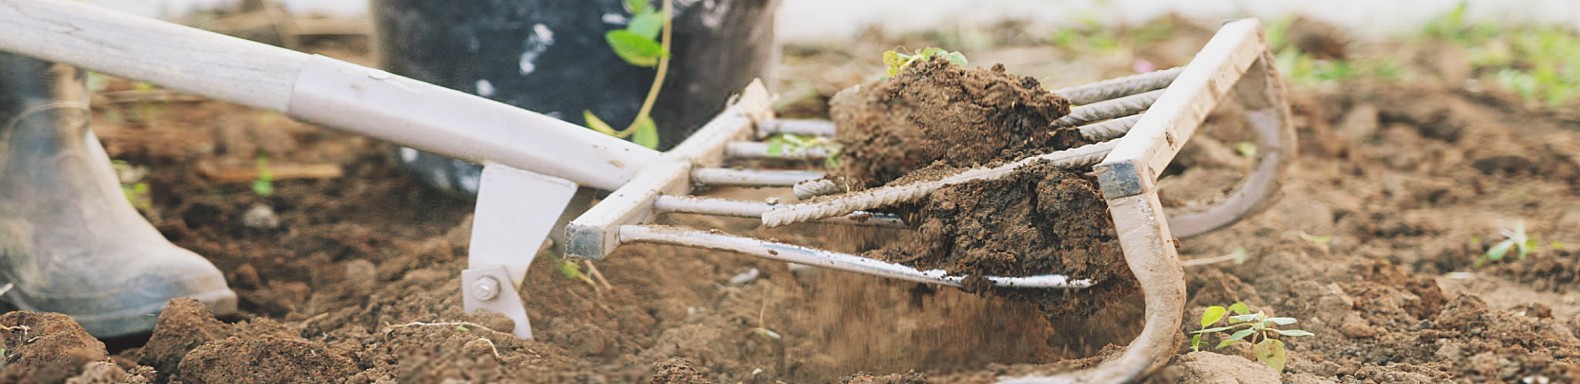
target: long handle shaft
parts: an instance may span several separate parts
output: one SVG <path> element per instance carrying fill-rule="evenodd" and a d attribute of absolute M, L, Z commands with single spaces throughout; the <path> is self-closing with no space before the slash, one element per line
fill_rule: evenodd
<path fill-rule="evenodd" d="M 62 0 L 0 0 L 0 50 L 80 67 L 236 103 L 284 113 L 303 120 L 470 161 L 497 163 L 567 179 L 588 186 L 612 191 L 631 179 L 640 168 L 657 161 L 660 153 L 530 111 L 361 66 L 160 21 Z"/>

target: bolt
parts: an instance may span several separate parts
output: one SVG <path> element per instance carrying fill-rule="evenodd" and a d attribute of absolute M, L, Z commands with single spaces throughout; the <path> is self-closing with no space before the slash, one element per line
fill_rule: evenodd
<path fill-rule="evenodd" d="M 493 299 L 498 296 L 501 284 L 498 280 L 490 276 L 482 276 L 475 280 L 471 287 L 472 296 L 482 301 L 488 301 Z"/>

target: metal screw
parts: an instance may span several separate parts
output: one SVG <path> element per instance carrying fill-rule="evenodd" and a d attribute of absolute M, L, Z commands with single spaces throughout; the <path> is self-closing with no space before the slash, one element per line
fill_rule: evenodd
<path fill-rule="evenodd" d="M 482 276 L 475 280 L 471 287 L 472 295 L 478 299 L 484 301 L 488 301 L 493 299 L 498 296 L 501 284 L 498 280 L 490 276 Z"/>

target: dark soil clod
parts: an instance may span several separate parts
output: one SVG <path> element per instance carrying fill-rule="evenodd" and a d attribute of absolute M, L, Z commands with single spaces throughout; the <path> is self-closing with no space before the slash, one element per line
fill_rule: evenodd
<path fill-rule="evenodd" d="M 915 241 L 896 242 L 872 253 L 875 257 L 925 269 L 939 268 L 968 277 L 965 289 L 977 293 L 994 293 L 1041 303 L 1050 316 L 1087 315 L 1105 302 L 1134 291 L 1135 283 L 1120 253 L 1107 207 L 1093 183 L 1077 174 L 1042 163 L 1025 166 L 1009 178 L 951 186 L 935 192 L 922 202 L 896 208 L 917 230 Z M 844 152 L 841 173 L 863 188 L 939 177 L 957 169 L 1003 162 L 1087 144 L 1074 127 L 1057 127 L 1052 123 L 1069 112 L 1068 101 L 1043 89 L 1035 79 L 1007 74 L 1001 64 L 989 70 L 963 68 L 939 59 L 907 68 L 896 78 L 845 90 L 832 100 L 831 111 Z M 1099 286 L 1073 296 L 1057 290 L 995 290 L 986 282 L 985 275 L 1024 276 L 1056 273 L 1097 282 Z"/>

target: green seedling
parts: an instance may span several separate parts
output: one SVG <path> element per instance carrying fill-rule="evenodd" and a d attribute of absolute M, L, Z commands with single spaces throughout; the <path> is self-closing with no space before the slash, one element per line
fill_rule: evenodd
<path fill-rule="evenodd" d="M 1247 305 L 1240 301 L 1227 307 L 1217 306 L 1208 307 L 1200 321 L 1200 330 L 1192 332 L 1191 345 L 1193 351 L 1199 351 L 1205 335 L 1217 335 L 1224 338 L 1213 349 L 1220 349 L 1241 342 L 1253 342 L 1253 353 L 1257 361 L 1277 371 L 1282 371 L 1287 361 L 1286 349 L 1282 337 L 1314 336 L 1309 332 L 1297 329 L 1282 330 L 1277 327 L 1295 324 L 1296 319 L 1287 317 L 1271 317 L 1262 312 L 1251 313 Z"/>
<path fill-rule="evenodd" d="M 964 66 L 968 64 L 967 58 L 961 53 L 957 51 L 949 51 L 936 47 L 927 47 L 913 54 L 909 54 L 896 50 L 885 51 L 882 57 L 887 69 L 884 79 L 892 78 L 896 76 L 905 68 L 920 60 L 936 57 L 944 57 L 952 63 L 959 66 Z"/>
<path fill-rule="evenodd" d="M 644 147 L 657 149 L 659 142 L 659 135 L 656 124 L 650 114 L 667 75 L 670 59 L 673 9 L 672 0 L 662 0 L 661 10 L 656 10 L 648 4 L 648 0 L 625 0 L 626 7 L 631 11 L 632 16 L 626 28 L 607 32 L 604 37 L 615 53 L 629 64 L 646 68 L 656 68 L 655 76 L 648 93 L 635 118 L 625 129 L 617 130 L 589 110 L 584 110 L 583 117 L 588 127 L 601 133 L 623 139 L 629 137 L 631 141 Z"/>
<path fill-rule="evenodd" d="M 1522 260 L 1537 248 L 1538 244 L 1537 239 L 1528 235 L 1523 222 L 1517 222 L 1513 228 L 1500 228 L 1499 232 L 1505 239 L 1493 245 L 1477 259 L 1475 265 L 1479 267 L 1492 262 L 1501 261 L 1507 257 L 1511 250 L 1515 252 L 1517 259 Z M 1563 243 L 1554 243 L 1561 247 Z"/>
<path fill-rule="evenodd" d="M 590 277 L 585 273 L 583 273 L 575 261 L 567 258 L 561 258 L 556 265 L 556 269 L 565 277 L 570 279 L 582 281 L 592 287 L 595 292 L 601 293 L 602 291 L 599 285 Z"/>
<path fill-rule="evenodd" d="M 256 178 L 251 184 L 251 188 L 257 196 L 264 197 L 271 196 L 274 192 L 273 176 L 269 166 L 267 153 L 260 151 L 258 155 L 255 159 L 256 167 Z"/>
<path fill-rule="evenodd" d="M 822 150 L 826 155 L 824 159 L 824 168 L 833 169 L 839 166 L 841 151 L 842 147 L 837 143 L 826 137 L 810 135 L 786 134 L 781 134 L 770 137 L 764 141 L 767 145 L 767 154 L 771 157 L 779 157 L 799 155 L 812 150 Z"/>
<path fill-rule="evenodd" d="M 1298 234 L 1301 239 L 1319 245 L 1326 245 L 1332 242 L 1333 238 L 1331 235 L 1313 235 L 1301 230 Z"/>

